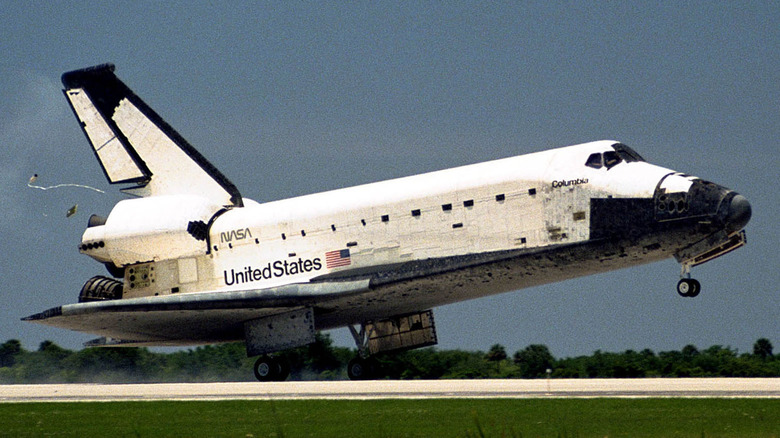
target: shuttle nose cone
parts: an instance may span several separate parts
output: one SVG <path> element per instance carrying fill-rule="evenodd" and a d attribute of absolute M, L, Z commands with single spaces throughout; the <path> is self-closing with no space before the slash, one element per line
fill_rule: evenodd
<path fill-rule="evenodd" d="M 741 195 L 736 195 L 731 199 L 726 218 L 726 223 L 727 229 L 731 232 L 739 231 L 744 228 L 751 218 L 752 212 L 751 205 L 745 197 Z"/>

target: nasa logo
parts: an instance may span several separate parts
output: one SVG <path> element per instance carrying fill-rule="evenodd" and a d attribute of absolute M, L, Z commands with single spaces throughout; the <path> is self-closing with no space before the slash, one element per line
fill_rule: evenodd
<path fill-rule="evenodd" d="M 246 229 L 238 229 L 232 230 L 225 232 L 220 232 L 220 241 L 223 243 L 228 243 L 234 240 L 241 240 L 252 237 L 252 235 L 249 229 L 245 228 Z"/>

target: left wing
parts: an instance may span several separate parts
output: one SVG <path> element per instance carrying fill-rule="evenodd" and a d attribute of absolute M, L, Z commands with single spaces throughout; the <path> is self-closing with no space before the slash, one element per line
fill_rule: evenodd
<path fill-rule="evenodd" d="M 360 280 L 303 283 L 256 290 L 205 292 L 79 303 L 60 306 L 27 317 L 22 320 L 113 338 L 115 344 L 130 345 L 189 345 L 242 340 L 244 336 L 244 322 L 298 308 L 313 306 L 321 302 L 369 291 L 369 279 Z"/>

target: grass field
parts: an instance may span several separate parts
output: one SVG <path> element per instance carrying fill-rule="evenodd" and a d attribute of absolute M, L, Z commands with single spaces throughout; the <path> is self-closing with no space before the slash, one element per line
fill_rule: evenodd
<path fill-rule="evenodd" d="M 586 399 L 504 400 L 436 399 L 432 400 L 267 401 L 33 403 L 0 404 L 0 436 L 115 437 L 432 437 L 688 437 L 780 437 L 780 399 Z"/>

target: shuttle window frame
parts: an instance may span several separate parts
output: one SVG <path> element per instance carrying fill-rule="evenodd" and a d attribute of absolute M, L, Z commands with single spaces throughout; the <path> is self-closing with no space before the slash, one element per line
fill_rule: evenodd
<path fill-rule="evenodd" d="M 604 166 L 608 169 L 610 169 L 619 164 L 623 161 L 621 157 L 618 152 L 614 151 L 608 151 L 603 153 Z"/>
<path fill-rule="evenodd" d="M 594 153 L 589 156 L 585 164 L 588 168 L 589 167 L 596 169 L 599 169 L 603 167 L 602 161 L 603 161 L 601 153 Z"/>
<path fill-rule="evenodd" d="M 616 143 L 611 146 L 625 162 L 645 162 L 646 160 L 639 154 L 634 150 L 628 146 L 624 144 L 620 143 Z"/>
<path fill-rule="evenodd" d="M 613 151 L 606 151 L 602 153 L 594 153 L 589 156 L 586 161 L 585 166 L 600 170 L 603 167 L 610 169 L 623 162 L 629 163 L 632 162 L 645 162 L 644 158 L 631 148 L 621 143 L 616 143 L 612 145 Z"/>

